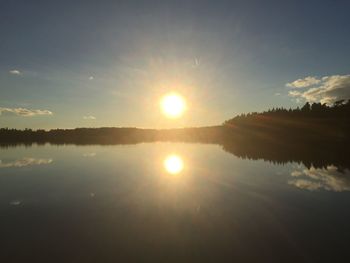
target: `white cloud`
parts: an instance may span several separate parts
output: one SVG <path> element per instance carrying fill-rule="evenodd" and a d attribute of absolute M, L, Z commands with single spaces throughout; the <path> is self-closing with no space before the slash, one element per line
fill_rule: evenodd
<path fill-rule="evenodd" d="M 3 113 L 9 113 L 14 114 L 20 116 L 26 117 L 30 117 L 40 115 L 50 115 L 54 114 L 50 111 L 48 110 L 34 110 L 23 108 L 8 108 L 0 107 L 0 115 Z"/>
<path fill-rule="evenodd" d="M 95 78 L 93 76 L 88 76 L 90 77 L 87 79 L 92 80 Z"/>
<path fill-rule="evenodd" d="M 350 191 L 350 171 L 346 170 L 343 172 L 338 171 L 337 167 L 331 165 L 324 169 L 318 169 L 311 167 L 310 169 L 300 170 L 296 170 L 291 173 L 291 176 L 295 177 L 298 179 L 290 180 L 287 184 L 293 185 L 299 188 L 309 190 L 311 191 L 325 189 L 323 190 L 339 192 L 346 191 Z"/>
<path fill-rule="evenodd" d="M 52 163 L 53 160 L 51 159 L 42 159 L 30 158 L 26 157 L 26 158 L 19 159 L 11 162 L 2 162 L 0 159 L 0 168 L 6 168 L 19 167 L 23 167 L 33 165 L 37 165 L 48 164 Z"/>
<path fill-rule="evenodd" d="M 11 70 L 10 69 L 9 73 L 15 75 L 21 75 L 22 74 L 19 70 L 15 69 Z"/>
<path fill-rule="evenodd" d="M 319 102 L 329 105 L 333 103 L 338 100 L 345 99 L 345 100 L 350 99 L 350 75 L 333 75 L 331 76 L 325 76 L 318 80 L 312 77 L 308 77 L 304 79 L 313 78 L 313 80 L 308 81 L 310 85 L 305 84 L 300 84 L 303 80 L 297 80 L 291 83 L 287 83 L 286 85 L 293 88 L 309 88 L 303 91 L 297 90 L 293 90 L 289 91 L 289 96 L 304 100 L 312 103 Z M 299 84 L 294 85 L 295 82 L 298 82 Z"/>
<path fill-rule="evenodd" d="M 298 97 L 302 95 L 302 92 L 295 90 L 291 91 L 290 90 L 289 95 L 293 97 Z"/>
<path fill-rule="evenodd" d="M 96 117 L 95 117 L 91 115 L 87 116 L 83 116 L 83 119 L 86 120 L 96 120 Z"/>
<path fill-rule="evenodd" d="M 302 79 L 298 79 L 290 83 L 287 83 L 286 85 L 287 87 L 296 88 L 303 88 L 311 86 L 317 84 L 321 82 L 322 81 L 314 77 L 310 76 L 309 76 Z"/>

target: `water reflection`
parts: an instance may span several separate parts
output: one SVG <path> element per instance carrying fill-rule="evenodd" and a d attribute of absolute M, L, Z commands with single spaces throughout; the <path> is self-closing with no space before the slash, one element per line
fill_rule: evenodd
<path fill-rule="evenodd" d="M 304 189 L 311 191 L 320 190 L 324 190 L 337 192 L 348 191 L 350 190 L 350 170 L 342 170 L 337 167 L 333 165 L 331 165 L 324 168 L 316 168 L 312 167 L 308 169 L 295 169 L 290 175 L 296 179 L 288 180 L 288 184 L 293 185 L 299 188 Z"/>
<path fill-rule="evenodd" d="M 53 160 L 49 158 L 50 159 L 46 159 L 38 158 L 40 159 L 34 158 L 26 157 L 24 158 L 9 162 L 2 162 L 4 161 L 0 160 L 0 168 L 4 168 L 19 167 L 23 167 L 33 165 L 37 165 L 48 164 L 52 162 Z"/>
<path fill-rule="evenodd" d="M 95 157 L 96 155 L 96 153 L 94 152 L 90 152 L 92 153 L 85 153 L 84 152 L 83 157 Z"/>
<path fill-rule="evenodd" d="M 167 172 L 174 175 L 177 174 L 178 174 L 183 170 L 184 166 L 183 160 L 182 159 L 179 155 L 175 154 L 173 154 L 168 156 L 167 156 L 165 160 L 164 161 L 164 166 Z"/>
<path fill-rule="evenodd" d="M 350 205 L 350 172 L 338 164 L 311 168 L 299 163 L 288 163 L 284 165 L 274 165 L 269 162 L 245 160 L 229 155 L 216 145 L 159 143 L 133 146 L 65 146 L 59 147 L 51 146 L 10 148 L 1 152 L 2 167 L 20 167 L 31 164 L 30 169 L 20 168 L 0 168 L 0 193 L 0 226 L 3 262 L 18 262 L 33 261 L 52 262 L 51 254 L 57 256 L 57 262 L 65 262 L 74 259 L 80 262 L 138 262 L 142 261 L 159 262 L 190 262 L 318 262 L 343 262 L 342 258 L 347 256 L 350 228 L 350 214 L 347 209 Z M 34 165 L 54 162 L 56 165 Z M 18 253 L 18 247 L 23 248 L 24 252 Z"/>

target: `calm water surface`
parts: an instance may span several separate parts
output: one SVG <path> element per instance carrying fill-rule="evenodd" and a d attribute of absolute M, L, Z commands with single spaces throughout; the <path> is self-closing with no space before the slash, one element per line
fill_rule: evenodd
<path fill-rule="evenodd" d="M 348 249 L 350 242 L 350 174 L 348 170 L 341 170 L 333 165 L 323 168 L 307 168 L 300 164 L 275 165 L 269 162 L 240 159 L 222 150 L 220 146 L 210 145 L 175 143 L 152 143 L 139 145 L 101 146 L 50 146 L 14 147 L 0 150 L 0 262 L 203 262 L 345 262 L 349 258 Z"/>

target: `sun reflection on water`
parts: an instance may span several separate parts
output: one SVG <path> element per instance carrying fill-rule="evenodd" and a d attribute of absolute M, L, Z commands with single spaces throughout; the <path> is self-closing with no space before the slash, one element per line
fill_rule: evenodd
<path fill-rule="evenodd" d="M 184 166 L 184 165 L 183 161 L 181 157 L 175 154 L 174 154 L 167 156 L 165 160 L 164 161 L 164 165 L 165 169 L 168 173 L 173 174 L 173 175 L 178 174 L 183 170 Z"/>

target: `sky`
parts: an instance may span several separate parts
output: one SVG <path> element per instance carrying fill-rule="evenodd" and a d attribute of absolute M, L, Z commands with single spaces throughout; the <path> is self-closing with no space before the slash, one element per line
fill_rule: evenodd
<path fill-rule="evenodd" d="M 86 127 L 129 127 L 162 128 L 215 125 L 244 112 L 260 111 L 275 107 L 298 107 L 307 101 L 325 103 L 330 105 L 338 99 L 350 99 L 350 22 L 349 17 L 350 1 L 233 1 L 196 1 L 186 0 L 166 1 L 32 1 L 24 0 L 9 1 L 1 0 L 0 16 L 0 127 L 43 129 Z M 170 92 L 177 92 L 186 99 L 187 109 L 182 118 L 172 119 L 166 118 L 159 108 L 160 97 Z"/>

